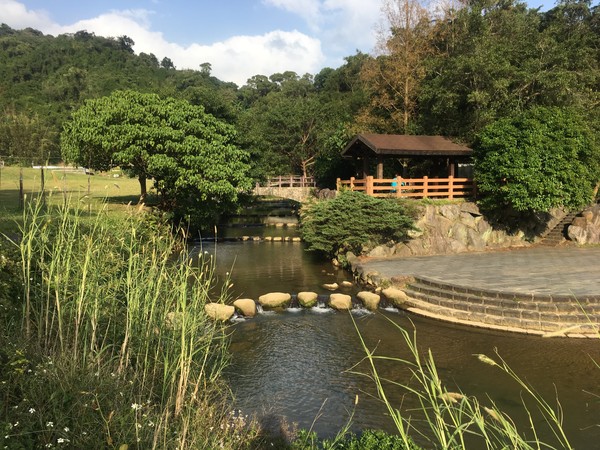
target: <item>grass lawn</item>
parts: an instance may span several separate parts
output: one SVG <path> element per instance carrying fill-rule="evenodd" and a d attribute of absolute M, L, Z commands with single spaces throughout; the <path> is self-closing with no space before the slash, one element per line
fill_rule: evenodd
<path fill-rule="evenodd" d="M 48 169 L 44 170 L 45 186 L 44 190 L 48 204 L 60 204 L 67 199 L 71 202 L 78 201 L 90 206 L 92 211 L 103 202 L 107 203 L 109 210 L 124 211 L 138 203 L 140 190 L 137 179 L 127 177 L 119 171 L 114 171 L 92 175 L 67 170 L 58 169 L 54 170 Z M 21 220 L 22 212 L 19 207 L 19 167 L 11 166 L 0 169 L 0 231 L 15 231 L 17 227 L 16 222 Z M 41 194 L 41 170 L 27 167 L 23 171 L 23 185 L 25 195 L 30 198 Z M 90 192 L 88 197 L 88 179 Z"/>

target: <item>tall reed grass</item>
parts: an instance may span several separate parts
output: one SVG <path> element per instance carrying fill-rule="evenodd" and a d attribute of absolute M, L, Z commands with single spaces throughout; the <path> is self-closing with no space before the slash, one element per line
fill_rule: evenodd
<path fill-rule="evenodd" d="M 378 355 L 368 347 L 356 327 L 361 343 L 366 355 L 365 360 L 369 368 L 368 372 L 355 372 L 371 378 L 376 387 L 377 394 L 385 406 L 405 447 L 410 448 L 416 443 L 424 448 L 449 449 L 517 449 L 521 450 L 544 449 L 573 449 L 562 426 L 562 412 L 559 401 L 553 407 L 527 383 L 514 372 L 498 353 L 492 358 L 482 354 L 475 354 L 481 363 L 497 367 L 499 376 L 509 377 L 521 391 L 522 408 L 528 418 L 528 423 L 516 423 L 489 397 L 481 400 L 473 396 L 447 389 L 438 372 L 431 349 L 423 356 L 417 345 L 416 330 L 411 333 L 390 319 L 408 350 L 409 358 L 405 359 Z M 404 381 L 386 379 L 381 376 L 377 366 L 382 362 L 405 365 L 409 370 L 410 378 Z M 417 407 L 409 410 L 401 404 L 396 404 L 385 394 L 388 385 L 399 386 L 411 399 L 411 405 L 416 400 Z M 544 442 L 540 435 L 540 423 L 544 430 L 544 435 L 549 436 L 550 442 Z"/>
<path fill-rule="evenodd" d="M 6 369 L 0 373 L 0 425 L 3 429 L 0 444 L 6 448 L 49 448 L 68 445 L 72 448 L 161 448 L 242 448 L 252 432 L 243 416 L 229 414 L 227 407 L 227 389 L 221 382 L 221 372 L 227 361 L 226 333 L 222 327 L 207 319 L 203 308 L 207 301 L 223 301 L 223 292 L 214 291 L 213 266 L 210 260 L 195 262 L 180 239 L 165 225 L 132 208 L 130 213 L 114 217 L 101 210 L 90 214 L 68 202 L 48 209 L 41 202 L 31 201 L 25 210 L 18 239 L 13 240 L 21 259 L 22 297 L 15 302 L 23 304 L 21 314 L 4 314 L 0 359 Z M 20 318 L 21 326 L 10 326 L 15 316 Z"/>

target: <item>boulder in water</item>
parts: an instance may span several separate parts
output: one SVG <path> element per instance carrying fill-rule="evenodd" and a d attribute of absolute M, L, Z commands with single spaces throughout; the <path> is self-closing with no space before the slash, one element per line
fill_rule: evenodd
<path fill-rule="evenodd" d="M 407 294 L 403 290 L 395 288 L 388 288 L 382 290 L 383 295 L 393 303 L 396 307 L 401 307 L 405 304 L 408 299 Z"/>
<path fill-rule="evenodd" d="M 380 295 L 372 292 L 366 291 L 362 291 L 357 294 L 357 298 L 358 298 L 362 301 L 364 305 L 368 310 L 373 311 L 377 310 L 380 300 Z"/>
<path fill-rule="evenodd" d="M 350 310 L 352 307 L 351 295 L 336 293 L 330 295 L 330 300 L 329 304 L 331 308 L 338 310 Z"/>
<path fill-rule="evenodd" d="M 257 310 L 255 301 L 252 299 L 238 299 L 233 302 L 233 306 L 242 314 L 246 317 L 254 317 L 256 314 L 256 310 Z"/>
<path fill-rule="evenodd" d="M 207 316 L 214 320 L 219 321 L 227 321 L 233 316 L 235 309 L 232 305 L 226 305 L 219 303 L 207 303 L 204 307 Z"/>
<path fill-rule="evenodd" d="M 336 283 L 330 283 L 326 284 L 323 284 L 323 288 L 330 290 L 334 290 L 338 289 L 339 285 Z"/>
<path fill-rule="evenodd" d="M 291 295 L 288 293 L 274 292 L 272 293 L 265 294 L 259 297 L 258 301 L 261 306 L 268 309 L 284 308 L 288 306 L 291 300 Z"/>
<path fill-rule="evenodd" d="M 299 292 L 297 295 L 298 301 L 301 306 L 309 308 L 315 306 L 317 303 L 318 298 L 318 294 L 314 292 Z"/>

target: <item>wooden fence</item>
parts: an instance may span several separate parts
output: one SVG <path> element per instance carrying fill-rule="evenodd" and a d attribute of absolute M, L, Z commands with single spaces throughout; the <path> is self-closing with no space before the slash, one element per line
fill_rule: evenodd
<path fill-rule="evenodd" d="M 371 196 L 377 197 L 424 198 L 445 198 L 449 199 L 475 197 L 476 195 L 476 186 L 472 178 L 456 178 L 451 176 L 447 178 L 429 178 L 426 176 L 422 178 L 414 178 L 406 179 L 401 177 L 389 179 L 376 179 L 369 175 L 366 179 L 360 179 L 350 178 L 350 180 L 337 179 L 337 189 L 348 189 L 354 191 L 362 191 Z"/>
<path fill-rule="evenodd" d="M 294 175 L 284 175 L 282 176 L 268 178 L 265 182 L 258 184 L 257 182 L 257 187 L 316 187 L 314 177 L 306 177 Z"/>

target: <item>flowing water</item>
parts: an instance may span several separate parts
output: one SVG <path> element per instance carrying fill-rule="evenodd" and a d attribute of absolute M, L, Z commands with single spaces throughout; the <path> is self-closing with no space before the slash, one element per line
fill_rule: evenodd
<path fill-rule="evenodd" d="M 390 431 L 394 429 L 384 407 L 375 396 L 374 383 L 366 375 L 368 367 L 362 361 L 364 354 L 357 328 L 368 346 L 379 355 L 408 358 L 409 350 L 396 326 L 415 332 L 423 357 L 431 349 L 442 381 L 449 390 L 459 390 L 469 396 L 476 396 L 482 405 L 490 407 L 493 400 L 499 409 L 511 415 L 522 430 L 527 428 L 528 418 L 521 402 L 522 389 L 495 367 L 484 364 L 473 355 L 482 353 L 497 359 L 495 351 L 505 359 L 513 370 L 529 383 L 554 406 L 558 397 L 564 411 L 566 429 L 574 446 L 583 449 L 600 448 L 600 366 L 600 342 L 595 340 L 550 339 L 475 329 L 417 317 L 392 309 L 382 309 L 373 314 L 357 307 L 351 314 L 333 311 L 322 306 L 309 309 L 291 308 L 284 312 L 265 312 L 252 319 L 236 321 L 232 326 L 231 352 L 233 361 L 226 374 L 236 398 L 236 406 L 246 414 L 256 414 L 264 424 L 275 429 L 282 425 L 295 423 L 301 428 L 311 428 L 323 437 L 333 436 L 352 417 L 352 429 L 381 428 Z M 325 299 L 330 292 L 322 288 L 322 284 L 350 280 L 350 275 L 304 251 L 302 244 L 291 242 L 227 242 L 205 246 L 201 249 L 216 255 L 218 276 L 222 279 L 231 276 L 233 298 L 256 298 L 264 293 L 278 291 L 286 292 L 315 291 Z M 389 361 L 379 366 L 381 377 L 406 384 L 411 374 L 405 364 Z M 386 392 L 393 405 L 408 411 L 417 407 L 415 400 L 390 383 Z M 358 287 L 340 291 L 355 295 Z"/>

